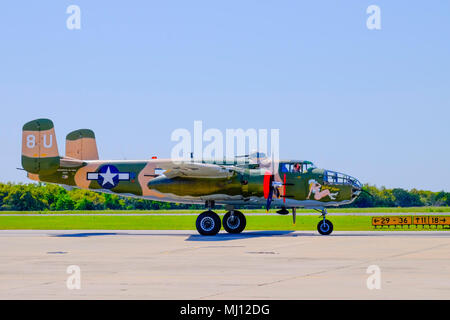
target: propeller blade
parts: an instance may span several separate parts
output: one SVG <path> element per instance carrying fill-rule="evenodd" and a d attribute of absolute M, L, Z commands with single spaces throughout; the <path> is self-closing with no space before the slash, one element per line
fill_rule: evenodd
<path fill-rule="evenodd" d="M 271 171 L 273 175 L 275 173 L 274 166 L 274 155 L 272 152 L 271 157 L 272 155 L 271 160 L 271 164 L 272 168 Z"/>
<path fill-rule="evenodd" d="M 275 188 L 274 190 L 277 198 L 280 198 L 281 196 L 280 192 L 278 188 Z"/>
<path fill-rule="evenodd" d="M 282 179 L 284 179 L 283 184 L 283 197 L 284 195 L 283 200 L 284 204 L 286 201 L 286 196 L 285 198 L 286 194 L 286 174 L 284 174 L 284 178 Z"/>
<path fill-rule="evenodd" d="M 271 172 L 267 171 L 266 171 L 264 175 L 263 186 L 263 188 L 264 198 L 268 198 L 271 192 L 273 187 L 272 186 L 273 176 Z"/>
<path fill-rule="evenodd" d="M 270 196 L 267 198 L 266 209 L 267 213 L 270 209 L 270 208 L 272 201 L 272 193 L 268 195 Z"/>
<path fill-rule="evenodd" d="M 266 207 L 266 211 L 268 212 L 270 208 L 273 196 L 273 191 L 274 189 L 273 184 L 273 180 L 274 178 L 272 172 L 266 171 L 265 176 L 264 174 L 263 188 L 264 198 L 268 199 L 267 200 Z"/>
<path fill-rule="evenodd" d="M 296 208 L 295 207 L 293 208 L 292 209 L 293 223 L 295 226 L 296 222 Z"/>

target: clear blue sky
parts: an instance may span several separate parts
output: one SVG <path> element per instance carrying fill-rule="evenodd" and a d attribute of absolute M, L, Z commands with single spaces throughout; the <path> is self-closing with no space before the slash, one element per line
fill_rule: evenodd
<path fill-rule="evenodd" d="M 168 157 L 174 144 L 169 137 L 175 128 L 192 129 L 194 120 L 203 120 L 204 128 L 280 128 L 281 157 L 307 159 L 322 167 L 352 174 L 362 181 L 381 186 L 450 191 L 450 36 L 450 1 L 270 1 L 266 0 L 222 1 L 19 1 L 4 1 L 0 7 L 0 105 L 2 113 L 0 120 L 1 155 L 0 181 L 26 181 L 24 173 L 15 169 L 20 166 L 21 125 L 40 116 L 51 118 L 55 124 L 60 151 L 64 153 L 64 137 L 69 131 L 80 128 L 92 128 L 96 133 L 101 158 L 146 159 L 153 155 Z M 66 9 L 71 3 L 81 7 L 81 30 L 68 30 Z M 368 30 L 366 8 L 373 3 L 381 8 L 381 30 Z"/>

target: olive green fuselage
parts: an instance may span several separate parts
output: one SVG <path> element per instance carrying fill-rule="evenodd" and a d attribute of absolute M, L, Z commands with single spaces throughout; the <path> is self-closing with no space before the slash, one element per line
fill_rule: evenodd
<path fill-rule="evenodd" d="M 139 197 L 153 200 L 184 203 L 203 203 L 209 200 L 213 200 L 218 204 L 255 205 L 257 206 L 266 204 L 265 181 L 266 175 L 271 172 L 266 168 L 255 165 L 221 165 L 235 168 L 234 172 L 226 177 L 189 177 L 180 176 L 172 177 L 164 175 L 165 171 L 169 172 L 173 167 L 172 160 L 154 160 L 144 161 L 84 161 L 77 166 L 67 166 L 61 165 L 54 173 L 29 176 L 35 180 L 103 192 L 109 192 L 121 195 Z M 296 172 L 289 170 L 283 170 L 287 164 L 302 163 L 298 161 L 281 161 L 275 165 L 274 181 L 276 185 L 274 189 L 273 200 L 273 205 L 280 207 L 316 207 L 335 206 L 350 203 L 357 197 L 357 185 L 347 182 L 332 183 L 328 181 L 329 171 L 312 167 Z M 128 179 L 119 180 L 105 188 L 105 184 L 99 173 L 103 167 L 109 167 L 117 169 L 118 173 L 125 174 Z M 88 179 L 93 173 L 99 179 Z"/>

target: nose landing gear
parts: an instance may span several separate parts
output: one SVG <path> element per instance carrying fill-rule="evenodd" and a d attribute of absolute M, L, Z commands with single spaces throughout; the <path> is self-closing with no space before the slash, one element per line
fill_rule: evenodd
<path fill-rule="evenodd" d="M 328 235 L 332 233 L 333 229 L 333 225 L 330 221 L 326 219 L 327 210 L 325 208 L 321 210 L 322 216 L 322 220 L 318 223 L 317 228 L 318 232 L 322 235 Z"/>

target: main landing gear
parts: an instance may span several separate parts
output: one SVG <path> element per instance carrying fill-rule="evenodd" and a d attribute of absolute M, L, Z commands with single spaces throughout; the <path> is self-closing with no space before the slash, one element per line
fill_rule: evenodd
<path fill-rule="evenodd" d="M 239 211 L 235 210 L 227 212 L 224 216 L 221 224 L 220 216 L 212 210 L 209 210 L 204 212 L 199 215 L 196 221 L 196 227 L 198 232 L 202 235 L 215 235 L 220 231 L 222 223 L 223 225 L 224 228 L 228 233 L 235 234 L 241 233 L 246 227 L 246 219 L 243 213 Z"/>
<path fill-rule="evenodd" d="M 222 223 L 220 218 L 218 214 L 211 210 L 215 204 L 207 201 L 206 205 L 208 210 L 204 212 L 199 215 L 196 221 L 196 227 L 198 232 L 202 235 L 216 235 L 220 230 L 222 225 L 227 232 L 232 234 L 236 234 L 241 233 L 245 229 L 246 225 L 246 219 L 243 213 L 239 211 L 235 210 L 231 210 L 226 213 L 223 218 Z"/>
<path fill-rule="evenodd" d="M 322 216 L 322 220 L 318 223 L 317 228 L 318 232 L 322 235 L 328 235 L 332 233 L 333 229 L 333 225 L 330 221 L 326 219 L 327 210 L 325 208 L 321 210 Z"/>

